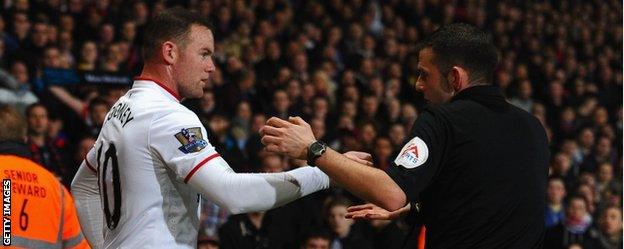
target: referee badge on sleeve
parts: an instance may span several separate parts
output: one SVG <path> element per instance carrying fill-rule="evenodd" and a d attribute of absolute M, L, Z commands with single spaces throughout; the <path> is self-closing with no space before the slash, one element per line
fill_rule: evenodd
<path fill-rule="evenodd" d="M 397 157 L 394 161 L 395 164 L 403 167 L 408 169 L 412 169 L 417 167 L 425 163 L 428 157 L 428 147 L 422 139 L 418 137 L 414 137 L 403 147 L 401 151 Z"/>
<path fill-rule="evenodd" d="M 183 145 L 177 149 L 181 151 L 186 154 L 200 151 L 207 146 L 207 142 L 203 138 L 200 127 L 195 127 L 191 128 L 182 128 L 180 132 L 179 132 L 174 135 L 177 140 Z"/>

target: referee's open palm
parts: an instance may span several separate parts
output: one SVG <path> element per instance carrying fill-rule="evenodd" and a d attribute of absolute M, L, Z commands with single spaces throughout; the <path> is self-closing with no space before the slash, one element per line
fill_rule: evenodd
<path fill-rule="evenodd" d="M 406 214 L 410 209 L 409 205 L 397 210 L 392 212 L 370 203 L 366 204 L 348 207 L 347 212 L 345 218 L 360 220 L 393 220 L 398 218 Z"/>

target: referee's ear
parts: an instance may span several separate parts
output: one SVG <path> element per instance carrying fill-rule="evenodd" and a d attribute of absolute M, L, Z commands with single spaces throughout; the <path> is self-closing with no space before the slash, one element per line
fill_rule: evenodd
<path fill-rule="evenodd" d="M 468 87 L 469 85 L 469 80 L 468 71 L 463 68 L 458 66 L 453 66 L 448 76 L 449 78 L 448 80 L 451 84 L 455 93 L 456 93 Z"/>

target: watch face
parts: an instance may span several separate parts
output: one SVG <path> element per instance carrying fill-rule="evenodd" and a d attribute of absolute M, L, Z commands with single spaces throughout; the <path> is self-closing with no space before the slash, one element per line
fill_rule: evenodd
<path fill-rule="evenodd" d="M 319 154 L 323 147 L 322 144 L 318 143 L 313 143 L 310 148 L 314 154 Z"/>
<path fill-rule="evenodd" d="M 325 146 L 322 142 L 316 141 L 309 146 L 307 157 L 309 166 L 315 166 L 314 161 L 315 163 L 315 159 L 319 157 L 324 153 L 326 149 L 326 144 Z"/>

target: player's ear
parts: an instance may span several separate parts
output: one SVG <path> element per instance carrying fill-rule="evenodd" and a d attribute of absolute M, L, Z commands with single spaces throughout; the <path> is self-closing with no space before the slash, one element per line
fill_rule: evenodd
<path fill-rule="evenodd" d="M 178 56 L 178 48 L 176 44 L 170 41 L 165 41 L 161 47 L 161 53 L 164 61 L 169 65 L 173 64 L 176 60 Z"/>

